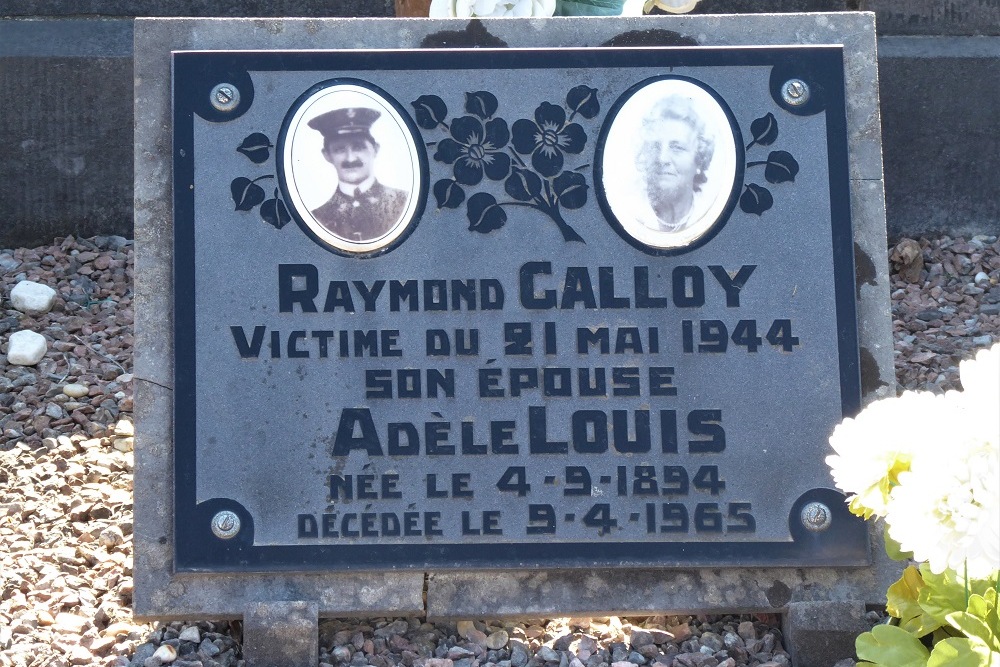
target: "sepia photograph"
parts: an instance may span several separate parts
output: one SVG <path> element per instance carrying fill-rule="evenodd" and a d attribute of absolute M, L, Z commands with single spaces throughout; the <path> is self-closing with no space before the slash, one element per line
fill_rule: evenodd
<path fill-rule="evenodd" d="M 387 247 L 399 238 L 412 222 L 417 208 L 421 177 L 419 156 L 414 139 L 399 111 L 379 91 L 357 84 L 336 82 L 312 93 L 293 110 L 280 143 L 282 174 L 291 205 L 302 221 L 320 240 L 337 250 L 353 253 L 367 253 Z"/>
<path fill-rule="evenodd" d="M 656 249 L 678 249 L 692 245 L 716 227 L 724 213 L 731 196 L 737 171 L 737 144 L 728 115 L 719 100 L 707 89 L 689 79 L 666 77 L 651 81 L 628 92 L 609 122 L 600 164 L 601 176 L 600 183 L 609 209 L 625 234 L 643 245 Z"/>

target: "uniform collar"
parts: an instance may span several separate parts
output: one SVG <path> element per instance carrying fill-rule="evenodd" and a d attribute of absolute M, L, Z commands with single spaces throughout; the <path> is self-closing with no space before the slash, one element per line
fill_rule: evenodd
<path fill-rule="evenodd" d="M 341 193 L 349 197 L 355 197 L 356 191 L 358 196 L 365 194 L 374 186 L 376 180 L 374 174 L 358 185 L 341 183 L 337 185 Z"/>

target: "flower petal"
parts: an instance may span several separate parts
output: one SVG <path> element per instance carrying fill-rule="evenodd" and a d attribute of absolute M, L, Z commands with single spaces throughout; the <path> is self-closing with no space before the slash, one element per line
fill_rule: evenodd
<path fill-rule="evenodd" d="M 454 169 L 455 180 L 460 184 L 472 186 L 477 184 L 483 179 L 483 167 L 480 161 L 463 157 L 455 162 Z"/>
<path fill-rule="evenodd" d="M 452 121 L 450 131 L 453 138 L 460 143 L 466 145 L 482 143 L 484 133 L 482 124 L 479 119 L 473 116 L 463 116 Z"/>
<path fill-rule="evenodd" d="M 536 124 L 530 120 L 520 119 L 513 123 L 511 128 L 513 137 L 512 142 L 516 151 L 521 154 L 528 154 L 532 152 L 539 143 L 540 136 L 540 132 Z"/>
<path fill-rule="evenodd" d="M 455 0 L 432 0 L 429 9 L 429 17 L 435 18 L 454 17 L 456 16 L 456 5 Z"/>
<path fill-rule="evenodd" d="M 511 157 L 505 153 L 499 152 L 489 152 L 484 160 L 484 168 L 486 176 L 492 180 L 497 181 L 505 179 L 508 175 L 510 171 Z"/>
<path fill-rule="evenodd" d="M 553 16 L 555 10 L 556 0 L 533 0 L 532 5 L 532 14 L 535 16 Z"/>
<path fill-rule="evenodd" d="M 510 139 L 510 133 L 505 120 L 501 118 L 496 118 L 486 122 L 485 127 L 485 139 L 484 143 L 489 145 L 485 148 L 495 150 L 503 148 L 507 144 Z"/>
<path fill-rule="evenodd" d="M 571 123 L 562 130 L 559 134 L 559 145 L 566 153 L 576 154 L 580 153 L 584 148 L 586 141 L 586 133 L 580 125 L 576 123 Z"/>
<path fill-rule="evenodd" d="M 564 159 L 561 151 L 555 148 L 545 147 L 541 147 L 532 154 L 532 164 L 535 170 L 542 176 L 554 176 L 562 170 Z"/>
<path fill-rule="evenodd" d="M 438 142 L 436 151 L 434 155 L 434 159 L 442 163 L 452 164 L 465 153 L 465 148 L 455 141 L 449 138 L 445 138 Z"/>
<path fill-rule="evenodd" d="M 562 107 L 543 101 L 535 111 L 535 118 L 539 127 L 544 127 L 546 123 L 554 125 L 557 130 L 565 123 L 566 117 L 565 111 Z"/>

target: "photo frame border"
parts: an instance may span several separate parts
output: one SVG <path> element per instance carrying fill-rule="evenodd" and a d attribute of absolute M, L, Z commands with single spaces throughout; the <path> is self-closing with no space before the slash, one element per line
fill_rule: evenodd
<path fill-rule="evenodd" d="M 384 255 L 402 244 L 416 228 L 424 213 L 429 186 L 429 169 L 426 148 L 417 125 L 402 105 L 391 95 L 381 88 L 365 80 L 349 77 L 337 77 L 316 83 L 300 95 L 290 106 L 283 119 L 275 144 L 276 157 L 275 161 L 277 181 L 283 200 L 288 203 L 288 211 L 302 231 L 313 241 L 325 249 L 342 256 L 368 258 Z M 415 158 L 412 164 L 418 185 L 410 193 L 410 200 L 414 204 L 408 204 L 408 210 L 392 229 L 404 226 L 402 232 L 383 245 L 373 248 L 353 250 L 330 243 L 317 232 L 296 206 L 292 197 L 285 168 L 286 141 L 292 121 L 299 109 L 320 92 L 337 86 L 353 86 L 363 88 L 371 92 L 384 103 L 384 107 L 395 112 L 396 120 L 402 121 L 400 129 L 409 134 L 409 139 L 414 148 Z"/>
<path fill-rule="evenodd" d="M 742 134 L 737 120 L 725 99 L 709 85 L 692 77 L 676 74 L 666 74 L 647 78 L 637 83 L 621 94 L 609 109 L 599 133 L 595 152 L 593 180 L 599 206 L 606 219 L 618 235 L 632 246 L 649 255 L 658 256 L 671 256 L 683 254 L 706 244 L 727 224 L 737 206 L 743 186 L 745 174 L 745 151 Z M 706 231 L 690 243 L 681 247 L 663 248 L 646 244 L 632 235 L 614 212 L 608 200 L 604 180 L 603 162 L 607 138 L 622 108 L 636 93 L 650 85 L 663 80 L 678 80 L 687 82 L 701 88 L 717 102 L 728 120 L 736 151 L 736 163 L 732 186 L 726 203 L 716 220 L 711 223 Z"/>

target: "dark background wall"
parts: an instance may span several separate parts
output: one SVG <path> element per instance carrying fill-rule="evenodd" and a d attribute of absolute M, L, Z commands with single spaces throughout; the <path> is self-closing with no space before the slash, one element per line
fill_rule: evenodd
<path fill-rule="evenodd" d="M 979 233 L 1000 234 L 1000 133 L 996 130 L 1000 117 L 1000 0 L 862 0 L 862 8 L 877 11 L 885 183 L 890 233 L 898 234 L 933 230 L 968 235 Z"/>
<path fill-rule="evenodd" d="M 393 16 L 394 0 L 0 0 L 0 247 L 39 244 L 59 235 L 132 234 L 132 18 L 136 16 Z M 994 127 L 1000 117 L 1000 0 L 702 0 L 697 13 L 769 12 L 869 10 L 877 13 L 887 211 L 890 236 L 948 230 L 953 234 L 1000 233 L 1000 135 Z"/>

